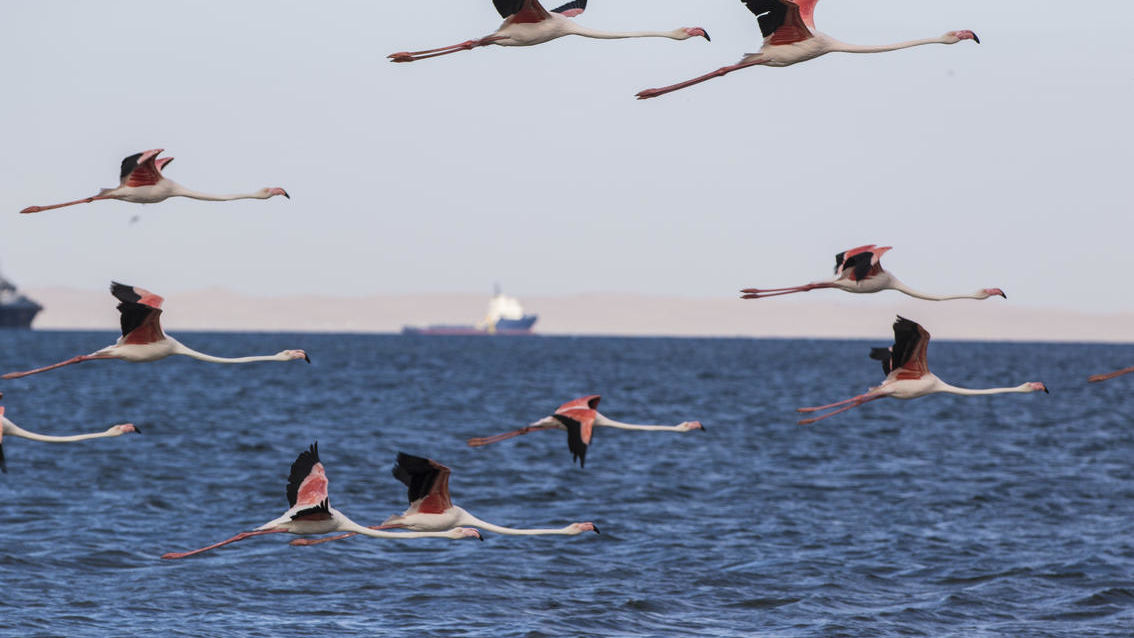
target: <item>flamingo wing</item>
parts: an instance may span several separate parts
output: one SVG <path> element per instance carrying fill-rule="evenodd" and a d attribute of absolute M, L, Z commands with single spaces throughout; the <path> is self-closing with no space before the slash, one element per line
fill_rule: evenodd
<path fill-rule="evenodd" d="M 297 512 L 291 516 L 291 520 L 318 521 L 330 520 L 333 516 L 330 511 L 329 500 L 325 499 L 315 506 L 306 508 Z"/>
<path fill-rule="evenodd" d="M 578 460 L 581 467 L 585 467 L 585 458 L 588 447 L 591 441 L 597 412 L 593 409 L 581 408 L 558 411 L 552 416 L 561 423 L 567 431 L 568 437 L 568 446 L 573 455 L 573 461 Z"/>
<path fill-rule="evenodd" d="M 305 451 L 301 452 L 291 466 L 287 488 L 287 496 L 290 507 L 295 509 L 296 505 L 307 508 L 314 508 L 329 502 L 328 491 L 328 479 L 318 455 L 317 441 Z M 294 516 L 303 515 L 306 509 L 299 512 Z"/>
<path fill-rule="evenodd" d="M 448 481 L 451 471 L 448 467 L 429 459 L 399 452 L 393 471 L 393 476 L 406 485 L 408 492 L 408 499 L 411 504 L 410 512 L 415 513 L 438 514 L 449 510 L 452 506 L 448 488 Z"/>
<path fill-rule="evenodd" d="M 567 402 L 563 404 L 557 409 L 557 413 L 578 408 L 596 410 L 601 399 L 601 395 L 590 395 Z"/>
<path fill-rule="evenodd" d="M 790 0 L 741 0 L 756 17 L 766 44 L 775 45 L 786 45 L 812 38 L 814 6 L 818 0 L 801 0 L 797 3 Z M 805 8 L 807 19 L 802 15 Z"/>
<path fill-rule="evenodd" d="M 899 316 L 893 325 L 895 342 L 891 349 L 891 358 L 890 363 L 891 371 L 898 370 L 898 379 L 918 379 L 929 373 L 929 369 L 927 361 L 927 350 L 931 335 L 919 324 L 911 320 Z"/>
<path fill-rule="evenodd" d="M 550 13 L 536 0 L 492 0 L 500 16 L 511 24 L 522 23 L 538 23 L 550 18 Z"/>
<path fill-rule="evenodd" d="M 152 343 L 165 338 L 160 324 L 161 306 L 164 300 L 159 296 L 138 287 L 111 282 L 111 294 L 120 301 L 117 308 L 120 313 L 120 325 L 124 343 L 139 344 Z"/>
<path fill-rule="evenodd" d="M 875 245 L 866 245 L 845 251 L 836 255 L 835 275 L 840 279 L 848 279 L 852 281 L 862 281 L 884 272 L 879 260 L 884 252 L 888 251 L 889 247 L 879 248 Z"/>
<path fill-rule="evenodd" d="M 576 17 L 584 12 L 586 8 L 587 0 L 575 0 L 552 10 L 552 13 L 557 13 L 572 18 Z"/>
<path fill-rule="evenodd" d="M 154 149 L 126 157 L 122 160 L 120 174 L 120 186 L 134 187 L 155 185 L 162 179 L 161 168 L 173 158 L 162 159 L 160 165 L 155 161 L 157 156 L 163 149 Z"/>

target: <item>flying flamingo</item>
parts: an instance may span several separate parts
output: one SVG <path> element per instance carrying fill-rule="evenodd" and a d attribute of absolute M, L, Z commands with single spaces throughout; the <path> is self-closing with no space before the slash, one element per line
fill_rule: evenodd
<path fill-rule="evenodd" d="M 520 529 L 505 527 L 483 521 L 451 503 L 448 486 L 450 469 L 431 459 L 399 453 L 392 474 L 407 487 L 410 506 L 403 514 L 390 517 L 380 525 L 369 529 L 407 529 L 415 531 L 443 531 L 459 526 L 470 526 L 506 535 L 576 535 L 589 531 L 600 532 L 592 522 L 573 523 L 563 528 L 551 529 Z M 347 538 L 356 534 L 348 533 L 343 535 L 318 539 L 294 539 L 291 545 L 310 545 Z"/>
<path fill-rule="evenodd" d="M 570 19 L 581 15 L 586 8 L 587 0 L 574 0 L 550 12 L 545 9 L 538 0 L 493 0 L 495 7 L 505 22 L 493 33 L 484 37 L 441 48 L 412 52 L 398 52 L 388 56 L 392 62 L 408 62 L 445 55 L 488 45 L 511 46 L 529 46 L 541 44 L 568 35 L 576 35 L 598 39 L 614 39 L 656 37 L 684 40 L 698 36 L 710 39 L 706 31 L 699 27 L 675 29 L 671 31 L 654 31 L 618 33 L 593 30 L 578 25 Z"/>
<path fill-rule="evenodd" d="M 972 40 L 979 44 L 979 38 L 970 30 L 951 31 L 939 37 L 916 40 L 889 45 L 867 46 L 846 44 L 815 30 L 814 13 L 818 0 L 741 0 L 756 17 L 764 40 L 760 52 L 747 54 L 736 64 L 719 68 L 715 71 L 684 82 L 660 88 L 644 90 L 636 94 L 639 99 L 653 98 L 752 66 L 784 67 L 816 58 L 830 52 L 871 53 L 890 51 L 933 43 L 952 44 L 965 40 Z"/>
<path fill-rule="evenodd" d="M 364 527 L 354 522 L 337 510 L 329 506 L 328 481 L 324 467 L 320 461 L 316 442 L 308 450 L 301 452 L 291 467 L 287 488 L 287 496 L 290 507 L 283 515 L 248 532 L 243 532 L 233 537 L 206 547 L 186 552 L 163 554 L 162 559 L 178 559 L 194 555 L 254 536 L 283 532 L 301 535 L 322 534 L 347 531 L 372 537 L 391 539 L 432 538 L 464 539 L 471 538 L 482 539 L 478 531 L 474 529 L 458 527 L 442 532 L 383 532 Z"/>
<path fill-rule="evenodd" d="M 581 467 L 585 467 L 585 458 L 592 436 L 594 427 L 601 426 L 630 430 L 687 432 L 693 430 L 705 430 L 701 423 L 696 421 L 686 421 L 674 426 L 628 424 L 609 419 L 597 411 L 601 395 L 590 395 L 563 404 L 551 415 L 518 430 L 487 437 L 469 439 L 468 445 L 477 447 L 497 442 L 534 431 L 555 429 L 566 430 L 568 434 L 568 446 L 573 455 L 573 461 L 577 459 Z"/>
<path fill-rule="evenodd" d="M 164 333 L 160 325 L 161 306 L 163 298 L 141 288 L 112 282 L 110 291 L 120 302 L 117 308 L 121 314 L 121 327 L 122 335 L 114 345 L 106 347 L 91 354 L 78 356 L 56 364 L 28 371 L 3 374 L 2 379 L 14 379 L 89 360 L 106 359 L 119 359 L 131 362 L 147 362 L 159 360 L 172 355 L 184 355 L 203 361 L 217 363 L 244 363 L 264 361 L 288 361 L 302 359 L 311 362 L 304 350 L 286 350 L 274 355 L 233 358 L 216 357 L 192 350 Z"/>
<path fill-rule="evenodd" d="M 104 432 L 65 436 L 55 436 L 39 434 L 25 430 L 8 419 L 4 415 L 5 410 L 4 406 L 0 406 L 0 472 L 7 472 L 3 451 L 3 435 L 15 436 L 38 441 L 59 443 L 80 441 L 97 438 L 114 437 L 129 433 L 141 433 L 137 427 L 129 423 L 112 426 Z M 0 392 L 0 397 L 4 396 Z"/>
<path fill-rule="evenodd" d="M 853 293 L 873 293 L 888 289 L 896 290 L 916 298 L 934 301 L 940 301 L 958 299 L 986 299 L 992 296 L 1000 296 L 1006 298 L 1006 294 L 999 288 L 988 288 L 966 295 L 939 296 L 927 294 L 911 289 L 891 274 L 883 269 L 880 263 L 881 256 L 892 248 L 872 245 L 865 245 L 836 254 L 835 277 L 832 281 L 815 282 L 800 286 L 772 289 L 742 289 L 743 299 L 756 299 L 826 288 L 836 288 Z"/>
<path fill-rule="evenodd" d="M 1105 381 L 1120 376 L 1134 372 L 1134 367 L 1130 367 L 1108 373 L 1090 376 L 1088 380 L 1091 383 L 1095 383 Z"/>
<path fill-rule="evenodd" d="M 880 398 L 912 399 L 935 393 L 947 393 L 968 396 L 1015 393 L 1049 392 L 1043 383 L 1030 382 L 1009 388 L 969 389 L 952 386 L 944 382 L 929 371 L 926 354 L 930 339 L 929 333 L 917 323 L 899 316 L 893 326 L 895 342 L 890 348 L 873 348 L 869 357 L 881 361 L 886 378 L 883 383 L 864 394 L 832 404 L 798 409 L 802 414 L 837 408 L 823 415 L 799 421 L 799 425 L 807 425 Z"/>
<path fill-rule="evenodd" d="M 119 186 L 115 188 L 102 188 L 97 195 L 78 200 L 47 206 L 31 206 L 19 211 L 25 214 L 39 212 L 84 203 L 107 199 L 114 199 L 135 203 L 149 204 L 157 203 L 176 196 L 208 201 L 228 201 L 242 199 L 266 199 L 279 195 L 291 198 L 283 188 L 263 188 L 253 193 L 229 195 L 218 195 L 196 192 L 166 178 L 161 173 L 162 169 L 175 158 L 156 158 L 165 149 L 154 149 L 132 155 L 122 160 Z"/>

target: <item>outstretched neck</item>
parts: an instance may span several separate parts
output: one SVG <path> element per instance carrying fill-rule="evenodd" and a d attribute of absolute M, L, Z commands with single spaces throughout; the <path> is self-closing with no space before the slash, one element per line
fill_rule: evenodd
<path fill-rule="evenodd" d="M 1010 393 L 1028 393 L 1036 391 L 1026 383 L 1015 387 L 976 389 L 963 388 L 950 385 L 942 382 L 939 391 L 941 392 L 965 396 L 975 396 L 992 395 Z"/>
<path fill-rule="evenodd" d="M 449 532 L 389 532 L 377 530 L 362 526 L 347 518 L 340 513 L 339 516 L 344 519 L 341 528 L 344 531 L 353 532 L 358 534 L 376 538 L 393 539 L 436 538 L 450 538 Z"/>
<path fill-rule="evenodd" d="M 620 39 L 657 37 L 678 40 L 689 39 L 689 35 L 684 29 L 677 29 L 670 31 L 646 31 L 624 32 L 610 32 L 591 29 L 571 22 L 567 29 L 570 34 L 596 39 Z"/>
<path fill-rule="evenodd" d="M 892 51 L 924 45 L 937 43 L 946 44 L 946 40 L 942 37 L 926 38 L 884 45 L 857 45 L 836 41 L 832 42 L 830 50 L 836 52 L 859 53 L 875 53 Z"/>
<path fill-rule="evenodd" d="M 6 418 L 0 417 L 2 421 L 3 434 L 44 442 L 52 442 L 59 443 L 80 441 L 97 438 L 102 438 L 114 436 L 111 429 L 103 432 L 65 436 L 55 436 L 40 434 L 28 431 L 18 426 Z"/>
<path fill-rule="evenodd" d="M 172 183 L 173 196 L 178 196 L 207 201 L 230 201 L 244 199 L 267 199 L 272 195 L 264 191 L 258 191 L 253 193 L 241 194 L 222 194 L 222 195 L 198 192 L 187 188 L 176 183 Z"/>
<path fill-rule="evenodd" d="M 681 426 L 650 425 L 630 424 L 617 421 L 608 418 L 601 414 L 597 414 L 595 420 L 595 425 L 606 426 L 620 429 L 633 430 L 668 431 L 677 431 Z"/>
<path fill-rule="evenodd" d="M 989 295 L 983 291 L 979 291 L 971 294 L 942 296 L 929 294 L 914 290 L 895 278 L 893 278 L 892 288 L 903 293 L 916 298 L 933 301 L 940 301 L 964 299 L 986 299 Z"/>
<path fill-rule="evenodd" d="M 288 359 L 281 354 L 271 355 L 238 357 L 234 358 L 218 357 L 199 352 L 185 346 L 179 342 L 175 341 L 174 354 L 186 356 L 202 361 L 214 363 L 231 364 L 271 361 L 285 361 Z"/>
<path fill-rule="evenodd" d="M 504 535 L 564 535 L 572 533 L 570 526 L 557 529 L 524 529 L 512 528 L 496 525 L 482 520 L 477 517 L 470 514 L 466 511 L 462 510 L 462 514 L 458 523 L 460 525 L 474 527 Z"/>

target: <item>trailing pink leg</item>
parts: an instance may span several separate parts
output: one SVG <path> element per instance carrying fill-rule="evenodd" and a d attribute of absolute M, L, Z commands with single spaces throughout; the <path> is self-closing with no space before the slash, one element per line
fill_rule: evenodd
<path fill-rule="evenodd" d="M 503 36 L 489 36 L 476 40 L 470 40 L 454 45 L 434 49 L 412 52 L 399 52 L 391 54 L 387 57 L 393 62 L 410 62 L 445 55 L 462 51 L 470 50 L 477 47 L 486 46 L 504 38 Z"/>
<path fill-rule="evenodd" d="M 742 290 L 742 299 L 756 299 L 810 291 L 816 289 L 832 288 L 834 285 L 830 283 L 814 283 L 795 287 L 776 289 L 757 289 L 751 288 Z"/>
<path fill-rule="evenodd" d="M 51 370 L 65 366 L 83 362 L 89 360 L 114 358 L 106 355 L 82 355 L 65 361 L 29 371 L 8 373 L 3 375 L 0 378 L 7 379 L 15 379 Z"/>
<path fill-rule="evenodd" d="M 1134 372 L 1134 367 L 1127 368 L 1106 374 L 1094 375 L 1087 380 L 1092 383 L 1101 382 L 1120 376 Z"/>
<path fill-rule="evenodd" d="M 849 410 L 859 406 L 865 403 L 882 397 L 887 395 L 881 394 L 872 395 L 868 394 L 856 398 L 852 400 L 851 404 L 823 415 L 798 421 L 797 425 L 808 425 L 824 419 Z"/>
<path fill-rule="evenodd" d="M 760 60 L 751 62 L 722 67 L 712 72 L 687 81 L 665 87 L 640 91 L 637 95 L 638 100 L 649 99 L 698 84 L 714 78 L 721 77 L 734 71 L 752 66 L 763 64 L 765 60 Z"/>
<path fill-rule="evenodd" d="M 251 537 L 268 534 L 285 532 L 288 530 L 280 529 L 265 530 L 240 533 L 231 538 L 209 546 L 187 552 L 179 553 L 166 553 L 161 556 L 162 559 L 178 559 L 198 554 L 210 550 Z"/>
<path fill-rule="evenodd" d="M 107 197 L 95 196 L 59 204 L 44 206 L 30 206 L 20 211 L 21 214 L 28 214 L 70 206 L 83 203 L 89 203 L 97 200 L 106 199 L 112 199 Z"/>
<path fill-rule="evenodd" d="M 551 429 L 557 429 L 557 425 L 530 425 L 518 430 L 486 437 L 468 439 L 468 445 L 474 447 L 486 445 L 504 440 L 535 431 Z"/>

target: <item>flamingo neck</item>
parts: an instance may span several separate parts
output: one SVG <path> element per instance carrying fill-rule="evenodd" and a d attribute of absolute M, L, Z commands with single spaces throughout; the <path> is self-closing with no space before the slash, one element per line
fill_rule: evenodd
<path fill-rule="evenodd" d="M 436 538 L 451 538 L 450 532 L 388 532 L 369 528 L 360 525 L 340 514 L 340 516 L 344 519 L 341 524 L 341 530 L 376 538 L 393 539 Z"/>
<path fill-rule="evenodd" d="M 174 354 L 186 356 L 202 361 L 213 363 L 234 364 L 269 361 L 286 361 L 287 359 L 283 354 L 239 357 L 235 358 L 218 357 L 199 352 L 185 346 L 179 342 L 174 341 Z"/>
<path fill-rule="evenodd" d="M 218 195 L 194 191 L 176 183 L 172 183 L 172 196 L 178 196 L 207 201 L 230 201 L 244 199 L 268 199 L 272 194 L 263 191 L 259 191 L 254 193 Z"/>
<path fill-rule="evenodd" d="M 569 525 L 563 528 L 553 529 L 540 528 L 530 529 L 522 529 L 505 527 L 493 524 L 482 520 L 462 510 L 462 514 L 459 524 L 466 526 L 475 527 L 503 535 L 572 535 L 577 533 Z"/>
<path fill-rule="evenodd" d="M 913 297 L 925 300 L 936 301 L 940 301 L 964 299 L 986 299 L 989 295 L 982 291 L 970 294 L 944 296 L 932 295 L 915 290 L 910 288 L 896 278 L 892 278 L 891 288 Z"/>
<path fill-rule="evenodd" d="M 691 37 L 682 29 L 677 29 L 670 31 L 647 31 L 625 32 L 610 32 L 591 29 L 580 25 L 572 21 L 564 27 L 569 34 L 596 39 L 620 39 L 657 37 L 678 40 L 683 40 Z"/>
<path fill-rule="evenodd" d="M 883 45 L 856 45 L 835 41 L 830 44 L 830 51 L 836 52 L 859 53 L 877 53 L 897 50 L 935 43 L 946 44 L 944 37 L 937 37 L 935 38 L 926 38 L 891 44 Z"/>
<path fill-rule="evenodd" d="M 976 389 L 963 388 L 954 386 L 941 382 L 937 390 L 939 392 L 965 396 L 975 396 L 992 395 L 1008 393 L 1029 393 L 1034 391 L 1026 383 L 1015 387 Z"/>
<path fill-rule="evenodd" d="M 616 421 L 608 418 L 601 414 L 597 414 L 595 420 L 595 425 L 628 430 L 668 431 L 678 431 L 681 426 L 646 425 L 630 424 Z"/>
<path fill-rule="evenodd" d="M 104 432 L 64 436 L 55 436 L 39 434 L 25 430 L 12 422 L 6 418 L 0 417 L 2 422 L 3 434 L 44 442 L 62 443 L 80 441 L 97 438 L 113 437 L 121 434 L 112 428 Z"/>

